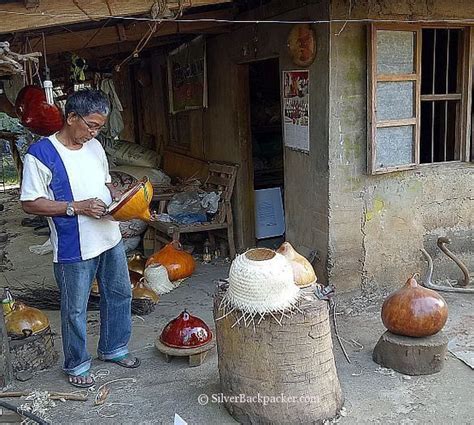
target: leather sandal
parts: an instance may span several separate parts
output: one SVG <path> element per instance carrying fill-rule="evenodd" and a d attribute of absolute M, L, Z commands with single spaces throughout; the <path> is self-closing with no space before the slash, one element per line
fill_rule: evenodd
<path fill-rule="evenodd" d="M 80 388 L 89 388 L 95 385 L 95 381 L 93 377 L 91 376 L 89 371 L 87 371 L 82 374 L 76 375 L 69 375 L 68 373 L 68 382 L 73 386 Z M 72 378 L 76 378 L 78 377 L 82 377 L 87 378 L 91 377 L 92 381 L 90 382 L 86 382 L 82 383 L 78 382 L 74 382 L 70 379 Z"/>
<path fill-rule="evenodd" d="M 141 363 L 140 359 L 136 357 L 133 358 L 133 363 L 129 363 L 125 361 L 130 358 L 128 354 L 127 355 L 113 359 L 99 359 L 105 362 L 109 362 L 114 363 L 125 368 L 131 368 L 131 369 L 139 367 Z"/>

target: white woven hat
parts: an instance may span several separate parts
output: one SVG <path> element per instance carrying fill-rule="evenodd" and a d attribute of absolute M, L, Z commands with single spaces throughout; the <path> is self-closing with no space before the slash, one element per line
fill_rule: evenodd
<path fill-rule="evenodd" d="M 260 315 L 262 320 L 265 313 L 283 313 L 294 306 L 300 294 L 300 290 L 294 283 L 292 267 L 284 256 L 266 248 L 258 248 L 249 250 L 235 259 L 232 263 L 229 276 L 229 286 L 223 300 L 222 306 L 226 309 L 230 308 L 242 311 L 245 316 L 245 323 L 250 316 L 252 320 L 255 315 Z"/>
<path fill-rule="evenodd" d="M 163 266 L 159 264 L 151 264 L 144 270 L 144 274 L 145 282 L 148 287 L 154 291 L 159 295 L 167 293 L 176 288 L 169 279 L 167 269 Z"/>

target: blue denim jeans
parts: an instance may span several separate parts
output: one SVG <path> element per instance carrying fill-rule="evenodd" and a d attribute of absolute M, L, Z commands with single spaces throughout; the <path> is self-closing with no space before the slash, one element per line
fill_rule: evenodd
<path fill-rule="evenodd" d="M 100 359 L 107 360 L 128 354 L 128 344 L 131 333 L 131 285 L 123 242 L 119 244 L 96 257 L 88 260 L 71 263 L 54 263 L 54 273 L 61 295 L 61 320 L 63 349 L 65 358 L 64 365 L 64 371 L 71 375 L 78 375 L 90 370 L 91 357 L 87 350 L 86 342 L 87 324 L 87 305 L 94 276 L 98 279 L 100 295 L 100 337 L 98 347 L 98 354 Z"/>

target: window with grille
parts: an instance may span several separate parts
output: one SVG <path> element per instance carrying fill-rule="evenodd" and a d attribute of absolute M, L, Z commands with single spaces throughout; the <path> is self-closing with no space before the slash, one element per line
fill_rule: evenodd
<path fill-rule="evenodd" d="M 469 28 L 431 28 L 408 26 L 401 28 L 372 26 L 369 31 L 368 68 L 369 77 L 368 92 L 368 172 L 374 174 L 413 168 L 421 164 L 427 164 L 469 160 L 470 138 L 469 130 L 471 121 L 467 106 L 471 104 L 471 85 L 469 48 L 470 32 Z"/>

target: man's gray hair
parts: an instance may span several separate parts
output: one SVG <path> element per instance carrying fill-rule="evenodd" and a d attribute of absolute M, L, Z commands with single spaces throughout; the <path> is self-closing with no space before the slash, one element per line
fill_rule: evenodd
<path fill-rule="evenodd" d="M 83 117 L 91 114 L 96 113 L 106 116 L 110 113 L 110 105 L 108 100 L 104 93 L 99 90 L 86 89 L 75 92 L 67 100 L 65 106 L 65 113 L 66 117 L 71 113 L 75 113 Z"/>

